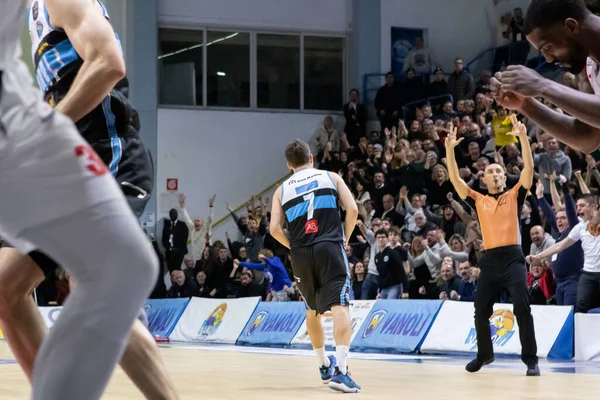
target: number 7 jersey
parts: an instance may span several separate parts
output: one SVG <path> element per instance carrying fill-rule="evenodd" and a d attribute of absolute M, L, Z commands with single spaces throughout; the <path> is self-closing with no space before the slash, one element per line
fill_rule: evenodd
<path fill-rule="evenodd" d="M 291 247 L 302 247 L 325 241 L 340 243 L 345 243 L 344 232 L 340 212 L 338 190 L 328 172 L 311 168 L 307 168 L 298 171 L 282 184 L 281 201 L 289 231 Z"/>

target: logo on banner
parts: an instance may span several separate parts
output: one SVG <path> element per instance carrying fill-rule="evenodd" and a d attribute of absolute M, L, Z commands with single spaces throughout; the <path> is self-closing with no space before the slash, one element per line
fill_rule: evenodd
<path fill-rule="evenodd" d="M 268 316 L 268 312 L 266 311 L 260 311 L 256 316 L 249 330 L 248 331 L 247 336 L 251 336 L 259 327 L 265 320 Z"/>
<path fill-rule="evenodd" d="M 227 303 L 222 303 L 215 308 L 215 309 L 203 323 L 198 333 L 199 335 L 204 336 L 210 336 L 214 334 L 218 329 L 222 322 L 227 309 Z"/>
<path fill-rule="evenodd" d="M 490 319 L 491 338 L 493 345 L 504 347 L 512 337 L 514 335 L 515 317 L 512 311 L 505 309 L 499 309 L 493 313 Z M 468 336 L 465 341 L 465 344 L 473 344 L 472 350 L 477 348 L 476 328 L 472 328 Z"/>
<path fill-rule="evenodd" d="M 48 313 L 48 319 L 54 324 L 56 323 L 58 316 L 60 313 L 61 312 L 61 308 L 52 308 Z"/>
<path fill-rule="evenodd" d="M 363 338 L 366 338 L 372 335 L 381 323 L 387 314 L 387 310 L 378 310 L 372 314 L 371 319 L 368 321 L 367 326 L 363 334 Z"/>

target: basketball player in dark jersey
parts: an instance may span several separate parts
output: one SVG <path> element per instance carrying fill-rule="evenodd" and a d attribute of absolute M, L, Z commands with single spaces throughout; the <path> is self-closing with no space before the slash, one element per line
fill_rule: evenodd
<path fill-rule="evenodd" d="M 59 112 L 69 117 L 104 162 L 121 187 L 134 213 L 139 219 L 153 190 L 153 164 L 149 153 L 141 141 L 138 132 L 140 128 L 137 112 L 128 99 L 128 85 L 121 45 L 109 22 L 106 7 L 98 0 L 34 0 L 29 4 L 28 19 L 37 80 L 46 101 Z M 26 374 L 31 380 L 35 357 L 46 334 L 46 328 L 31 294 L 47 274 L 55 273 L 56 263 L 38 250 L 23 256 L 9 245 L 0 249 L 0 325 L 14 355 Z M 162 361 L 153 338 L 144 325 L 138 320 L 134 324 L 127 349 L 122 357 L 121 366 L 147 398 L 177 399 L 178 395 Z"/>
<path fill-rule="evenodd" d="M 294 140 L 285 150 L 288 167 L 295 173 L 281 185 L 274 194 L 270 230 L 271 235 L 283 245 L 291 250 L 292 267 L 300 289 L 308 307 L 306 314 L 306 324 L 313 347 L 317 356 L 322 382 L 329 385 L 331 389 L 347 393 L 360 392 L 360 387 L 349 376 L 346 362 L 352 331 L 349 314 L 350 273 L 345 251 L 349 236 L 355 227 L 358 210 L 350 190 L 339 175 L 326 171 L 313 169 L 313 157 L 307 144 L 300 140 Z M 334 337 L 336 345 L 336 356 L 326 357 L 324 347 L 324 334 L 320 319 L 321 314 L 331 310 L 334 320 Z M 346 210 L 345 232 L 339 209 L 340 205 Z M 288 225 L 289 237 L 283 231 L 283 223 Z"/>

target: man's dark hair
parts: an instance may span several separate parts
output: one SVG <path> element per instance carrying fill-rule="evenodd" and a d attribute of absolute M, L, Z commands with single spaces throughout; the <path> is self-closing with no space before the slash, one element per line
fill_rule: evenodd
<path fill-rule="evenodd" d="M 360 96 L 360 94 L 358 90 L 359 89 L 353 88 L 348 92 L 351 93 L 355 92 L 358 95 L 356 96 Z"/>
<path fill-rule="evenodd" d="M 383 229 L 379 229 L 375 234 L 375 238 L 376 237 L 380 235 L 384 235 L 387 239 L 388 236 L 388 232 L 387 231 Z"/>
<path fill-rule="evenodd" d="M 311 155 L 310 149 L 307 143 L 299 139 L 296 139 L 286 146 L 285 154 L 287 161 L 291 167 L 296 168 L 308 164 L 310 153 Z"/>
<path fill-rule="evenodd" d="M 386 78 L 391 75 L 392 76 L 394 76 L 392 72 L 391 71 L 387 73 L 386 74 L 385 76 Z"/>
<path fill-rule="evenodd" d="M 589 13 L 584 0 L 532 0 L 526 14 L 524 25 L 524 31 L 525 35 L 529 35 L 534 30 L 538 28 L 546 28 L 559 23 L 563 23 L 566 19 L 571 18 L 581 22 Z"/>
<path fill-rule="evenodd" d="M 598 205 L 598 200 L 597 196 L 590 194 L 586 194 L 581 197 L 588 205 Z"/>

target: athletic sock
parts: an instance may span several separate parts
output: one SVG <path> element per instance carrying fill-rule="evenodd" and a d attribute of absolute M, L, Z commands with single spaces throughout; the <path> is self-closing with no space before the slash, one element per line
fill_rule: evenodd
<path fill-rule="evenodd" d="M 349 346 L 338 345 L 336 348 L 337 367 L 342 374 L 347 374 L 347 354 L 349 350 Z"/>
<path fill-rule="evenodd" d="M 330 361 L 328 357 L 326 355 L 324 347 L 320 347 L 322 348 L 313 348 L 317 357 L 317 362 L 318 360 L 319 367 L 329 367 L 330 365 Z"/>

